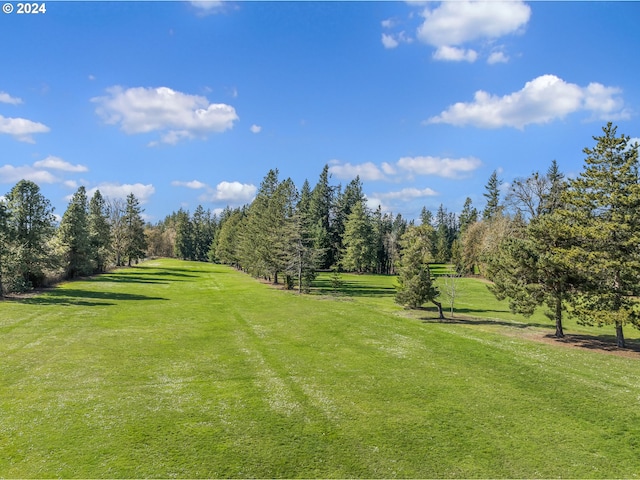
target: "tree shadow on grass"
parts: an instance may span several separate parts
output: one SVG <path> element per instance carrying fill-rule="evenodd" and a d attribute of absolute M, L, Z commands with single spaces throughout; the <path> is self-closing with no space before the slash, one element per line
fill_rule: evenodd
<path fill-rule="evenodd" d="M 553 335 L 549 334 L 544 338 L 550 341 L 570 346 L 593 350 L 612 352 L 628 351 L 640 353 L 640 341 L 635 339 L 631 340 L 625 340 L 626 347 L 622 349 L 617 346 L 615 335 L 599 335 L 565 334 L 565 338 L 557 338 Z"/>
<path fill-rule="evenodd" d="M 52 289 L 38 295 L 11 299 L 11 301 L 34 305 L 67 305 L 90 306 L 101 306 L 114 305 L 120 301 L 139 301 L 162 300 L 168 300 L 167 298 L 157 297 L 153 297 L 142 295 L 123 293 L 89 291 L 76 289 Z"/>
<path fill-rule="evenodd" d="M 193 270 L 177 267 L 162 267 L 161 269 L 157 267 L 150 267 L 142 265 L 143 266 L 132 266 L 131 268 L 140 274 L 179 277 L 191 277 L 193 278 L 199 276 L 192 274 Z M 189 272 L 187 273 L 181 273 L 183 272 Z"/>
<path fill-rule="evenodd" d="M 93 282 L 135 283 L 154 284 L 166 284 L 177 281 L 189 281 L 185 278 L 196 278 L 196 275 L 164 270 L 141 266 L 137 266 L 114 272 L 109 272 L 97 275 L 86 280 Z"/>
<path fill-rule="evenodd" d="M 530 322 L 517 322 L 494 319 L 470 318 L 448 318 L 442 319 L 431 317 L 421 317 L 418 319 L 425 323 L 438 323 L 449 324 L 472 325 L 495 325 L 519 328 L 526 328 L 535 327 L 549 329 L 553 328 L 553 326 L 548 324 L 542 324 Z M 481 310 L 473 310 L 476 311 L 483 311 Z"/>
<path fill-rule="evenodd" d="M 343 296 L 357 297 L 361 296 L 374 297 L 385 297 L 395 295 L 395 288 L 393 287 L 375 286 L 346 281 L 342 281 L 342 285 L 338 289 L 334 289 L 330 280 L 321 279 L 314 281 L 313 289 L 319 294 L 323 295 L 331 293 L 337 290 L 338 293 Z"/>
<path fill-rule="evenodd" d="M 595 351 L 623 354 L 626 352 L 633 353 L 631 352 L 640 353 L 640 340 L 634 339 L 625 341 L 627 347 L 623 348 L 617 347 L 616 339 L 615 335 L 599 335 L 567 334 L 562 338 L 558 338 L 552 333 L 548 333 L 537 338 L 547 343 L 565 345 L 571 347 L 582 348 Z M 547 324 L 543 324 L 531 322 L 512 322 L 494 319 L 472 318 L 450 318 L 440 319 L 436 317 L 437 313 L 435 309 L 431 307 L 423 307 L 418 310 L 430 311 L 435 316 L 422 316 L 418 319 L 424 323 L 430 323 L 468 325 L 472 326 L 477 325 L 495 325 L 521 329 L 533 328 L 534 327 L 554 331 L 556 326 L 551 323 Z M 496 311 L 494 310 L 476 310 L 472 312 Z M 463 309 L 455 311 L 460 313 Z"/>

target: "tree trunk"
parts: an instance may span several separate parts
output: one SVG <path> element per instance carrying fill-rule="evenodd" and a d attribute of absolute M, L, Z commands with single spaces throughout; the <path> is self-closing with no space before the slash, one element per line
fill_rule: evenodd
<path fill-rule="evenodd" d="M 432 302 L 438 309 L 439 319 L 445 319 L 444 315 L 443 314 L 442 304 L 441 303 L 434 300 L 432 300 Z"/>
<path fill-rule="evenodd" d="M 555 323 L 556 329 L 555 336 L 558 338 L 563 338 L 564 336 L 562 322 L 562 301 L 560 296 L 557 296 L 555 300 Z"/>
<path fill-rule="evenodd" d="M 274 273 L 274 278 L 273 285 L 278 284 L 278 273 L 276 270 Z"/>
<path fill-rule="evenodd" d="M 616 338 L 617 346 L 620 348 L 624 348 L 626 347 L 625 342 L 622 323 L 618 322 L 615 323 L 616 333 Z"/>

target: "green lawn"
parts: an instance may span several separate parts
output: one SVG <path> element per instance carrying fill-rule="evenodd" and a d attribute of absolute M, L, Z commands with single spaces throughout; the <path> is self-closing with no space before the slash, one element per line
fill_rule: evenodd
<path fill-rule="evenodd" d="M 640 473 L 640 360 L 531 341 L 512 333 L 551 325 L 545 317 L 522 320 L 511 315 L 469 279 L 465 294 L 460 293 L 460 314 L 493 317 L 497 322 L 435 322 L 430 311 L 407 312 L 393 303 L 393 277 L 345 275 L 340 295 L 331 294 L 328 276 L 320 278 L 312 296 L 274 289 L 222 265 L 159 260 L 84 281 L 68 283 L 37 296 L 0 303 L 0 477 L 42 478 L 59 477 L 107 478 L 154 477 L 341 477 L 529 477 L 637 477 Z"/>

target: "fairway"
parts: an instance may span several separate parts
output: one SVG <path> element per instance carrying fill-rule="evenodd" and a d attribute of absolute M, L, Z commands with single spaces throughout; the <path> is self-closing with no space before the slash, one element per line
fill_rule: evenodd
<path fill-rule="evenodd" d="M 536 342 L 471 323 L 427 322 L 411 316 L 394 304 L 390 277 L 348 276 L 361 286 L 333 296 L 322 276 L 313 295 L 303 295 L 272 288 L 226 266 L 171 260 L 157 260 L 82 281 L 67 283 L 38 295 L 0 302 L 0 477 L 7 478 L 204 478 L 292 477 L 307 478 L 433 478 L 524 477 L 637 478 L 640 474 L 640 360 Z"/>

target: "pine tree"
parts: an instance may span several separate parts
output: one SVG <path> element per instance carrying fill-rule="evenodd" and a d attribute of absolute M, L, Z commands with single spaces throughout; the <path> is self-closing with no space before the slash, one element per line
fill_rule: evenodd
<path fill-rule="evenodd" d="M 245 216 L 243 210 L 239 209 L 230 210 L 221 217 L 220 224 L 215 245 L 215 256 L 219 262 L 239 268 L 241 264 L 240 261 L 239 244 L 238 240 L 240 228 Z"/>
<path fill-rule="evenodd" d="M 512 222 L 513 227 L 508 235 L 503 236 L 498 249 L 488 258 L 489 270 L 488 274 L 494 282 L 490 289 L 498 299 L 509 298 L 509 304 L 512 312 L 530 316 L 538 305 L 546 304 L 549 309 L 546 314 L 555 324 L 556 330 L 555 335 L 560 338 L 564 336 L 562 321 L 566 302 L 569 300 L 580 280 L 576 274 L 574 265 L 568 260 L 567 249 L 571 248 L 574 241 L 568 224 L 559 213 L 561 206 L 560 200 L 552 195 L 561 196 L 562 184 L 558 183 L 554 194 L 549 187 L 553 184 L 549 182 L 546 187 L 537 194 L 538 199 L 534 202 L 533 217 L 528 225 Z M 556 173 L 558 179 L 563 178 L 554 162 L 552 166 Z M 539 174 L 534 174 L 531 178 L 539 179 Z M 548 205 L 539 209 L 537 205 L 544 205 Z"/>
<path fill-rule="evenodd" d="M 343 239 L 343 250 L 341 258 L 341 264 L 346 270 L 361 273 L 370 270 L 374 259 L 373 242 L 373 229 L 369 215 L 362 201 L 358 201 L 353 207 L 346 221 Z"/>
<path fill-rule="evenodd" d="M 483 195 L 487 200 L 485 208 L 483 211 L 483 219 L 489 221 L 501 213 L 502 208 L 500 204 L 500 187 L 503 182 L 497 178 L 497 171 L 494 170 L 491 175 L 486 186 L 485 187 L 486 191 Z"/>
<path fill-rule="evenodd" d="M 13 290 L 23 291 L 35 287 L 42 286 L 45 278 L 45 270 L 55 266 L 55 260 L 50 247 L 50 241 L 55 233 L 53 210 L 49 201 L 41 194 L 40 189 L 34 182 L 21 179 L 6 196 L 7 216 L 7 223 L 12 261 L 12 272 Z"/>
<path fill-rule="evenodd" d="M 124 219 L 127 207 L 125 199 L 120 198 L 109 198 L 107 201 L 107 208 L 112 244 L 113 263 L 118 267 L 123 265 L 127 238 L 127 232 Z"/>
<path fill-rule="evenodd" d="M 429 301 L 436 305 L 440 319 L 444 318 L 441 302 L 437 300 L 440 293 L 438 289 L 434 284 L 429 265 L 432 259 L 431 254 L 431 241 L 434 229 L 429 225 L 422 225 L 408 228 L 401 240 L 402 250 L 395 303 L 412 308 L 417 308 Z"/>
<path fill-rule="evenodd" d="M 0 198 L 0 298 L 4 297 L 5 289 L 5 273 L 7 269 L 9 250 L 9 244 L 10 240 L 8 224 L 8 214 L 6 205 L 4 201 Z"/>
<path fill-rule="evenodd" d="M 472 202 L 471 198 L 467 197 L 466 199 L 459 217 L 459 225 L 460 235 L 464 235 L 464 234 L 470 225 L 478 221 L 478 214 L 477 209 L 472 206 Z"/>
<path fill-rule="evenodd" d="M 95 272 L 106 272 L 111 244 L 111 231 L 108 219 L 108 213 L 107 204 L 99 190 L 96 190 L 89 203 L 88 228 L 89 226 L 89 238 L 91 246 L 92 259 Z"/>
<path fill-rule="evenodd" d="M 182 208 L 176 213 L 175 224 L 176 234 L 174 248 L 174 255 L 178 258 L 185 260 L 196 260 L 195 237 L 194 226 L 191 220 L 189 212 L 182 209 Z"/>
<path fill-rule="evenodd" d="M 146 239 L 144 233 L 144 222 L 141 216 L 143 211 L 140 206 L 139 201 L 132 192 L 126 197 L 126 207 L 123 219 L 125 228 L 125 240 L 123 252 L 128 261 L 128 266 L 132 266 L 132 262 L 136 262 L 145 257 L 147 248 Z"/>
<path fill-rule="evenodd" d="M 88 215 L 88 203 L 85 186 L 81 186 L 73 196 L 62 218 L 58 232 L 58 236 L 63 247 L 63 259 L 66 276 L 68 278 L 74 278 L 92 273 L 93 269 L 92 261 L 95 255 L 93 254 L 90 235 Z"/>
<path fill-rule="evenodd" d="M 638 143 L 631 145 L 629 136 L 616 136 L 617 130 L 610 122 L 603 129 L 603 136 L 594 137 L 596 144 L 593 148 L 585 148 L 585 167 L 580 175 L 569 182 L 569 188 L 563 198 L 567 206 L 565 210 L 560 210 L 564 217 L 564 223 L 570 226 L 572 238 L 576 239 L 576 243 L 567 253 L 567 257 L 586 280 L 581 286 L 581 294 L 574 297 L 570 307 L 581 323 L 602 325 L 611 324 L 615 326 L 617 346 L 625 347 L 623 328 L 625 324 L 640 325 L 636 297 L 638 293 L 637 284 L 640 277 L 640 187 L 638 173 Z"/>
<path fill-rule="evenodd" d="M 320 268 L 327 268 L 335 262 L 334 253 L 332 249 L 331 227 L 330 222 L 331 211 L 333 207 L 334 191 L 329 184 L 329 178 L 328 165 L 325 165 L 319 178 L 318 182 L 311 192 L 310 205 L 310 221 L 315 250 L 321 251 Z"/>

